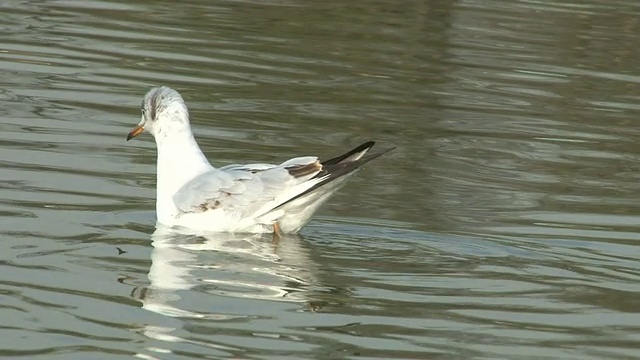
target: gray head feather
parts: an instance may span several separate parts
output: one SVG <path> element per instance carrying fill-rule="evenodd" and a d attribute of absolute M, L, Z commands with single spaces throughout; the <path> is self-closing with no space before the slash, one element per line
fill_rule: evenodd
<path fill-rule="evenodd" d="M 152 121 L 156 120 L 158 115 L 162 113 L 168 107 L 176 102 L 183 105 L 185 104 L 181 96 L 177 91 L 165 86 L 161 86 L 152 89 L 148 91 L 143 100 L 141 106 L 144 115 L 147 120 Z"/>

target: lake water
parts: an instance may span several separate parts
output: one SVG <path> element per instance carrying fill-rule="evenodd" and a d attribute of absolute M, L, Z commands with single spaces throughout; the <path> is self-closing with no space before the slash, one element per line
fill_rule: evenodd
<path fill-rule="evenodd" d="M 45 359 L 639 359 L 640 350 L 640 2 L 633 0 L 540 1 L 412 0 L 320 1 L 283 0 L 245 1 L 8 1 L 0 5 L 0 357 Z M 126 134 L 139 120 L 141 98 L 150 87 L 165 84 L 183 93 L 198 141 L 215 166 L 241 162 L 278 162 L 296 155 L 334 156 L 372 138 L 397 150 L 372 163 L 327 204 L 299 236 L 286 237 L 275 247 L 268 237 L 233 235 L 188 238 L 155 226 L 155 145 L 148 134 L 126 143 Z"/>

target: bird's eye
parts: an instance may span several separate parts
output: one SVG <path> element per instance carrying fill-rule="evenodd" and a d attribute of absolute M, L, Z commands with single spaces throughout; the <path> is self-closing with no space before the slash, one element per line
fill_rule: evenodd
<path fill-rule="evenodd" d="M 146 116 L 146 110 L 143 108 L 141 108 L 141 112 L 143 116 Z"/>

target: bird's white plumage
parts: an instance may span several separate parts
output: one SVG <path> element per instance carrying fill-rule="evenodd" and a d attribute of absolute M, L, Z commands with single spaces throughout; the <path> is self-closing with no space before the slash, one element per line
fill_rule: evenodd
<path fill-rule="evenodd" d="M 209 163 L 196 143 L 190 128 L 188 111 L 180 95 L 170 88 L 162 87 L 149 90 L 142 104 L 142 118 L 138 127 L 150 132 L 155 138 L 158 150 L 157 169 L 157 196 L 156 209 L 158 221 L 166 226 L 211 232 L 273 232 L 276 221 L 282 232 L 290 233 L 299 231 L 309 220 L 319 206 L 335 192 L 354 173 L 357 166 L 348 168 L 333 179 L 319 162 L 317 157 L 310 156 L 293 158 L 278 165 L 265 164 L 229 165 L 216 169 Z M 353 163 L 362 158 L 372 145 L 353 151 L 344 158 L 336 160 L 336 164 Z"/>
<path fill-rule="evenodd" d="M 174 225 L 184 225 L 188 222 L 188 227 L 194 228 L 194 217 L 198 218 L 197 222 L 206 222 L 202 225 L 208 230 L 227 231 L 244 231 L 253 232 L 272 231 L 273 222 L 278 221 L 281 216 L 269 213 L 280 204 L 311 187 L 319 181 L 310 179 L 318 173 L 316 171 L 304 177 L 297 178 L 288 173 L 287 167 L 294 164 L 301 165 L 309 165 L 318 160 L 314 157 L 295 158 L 279 165 L 270 165 L 262 164 L 256 167 L 249 165 L 231 165 L 218 169 L 212 168 L 208 171 L 192 179 L 179 188 L 173 196 L 173 201 L 179 212 Z M 288 232 L 296 229 L 282 229 Z M 216 225 L 212 227 L 214 216 Z"/>

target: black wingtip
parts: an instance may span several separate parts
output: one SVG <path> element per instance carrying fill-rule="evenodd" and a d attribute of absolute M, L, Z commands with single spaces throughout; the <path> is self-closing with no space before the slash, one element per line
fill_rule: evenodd
<path fill-rule="evenodd" d="M 322 162 L 322 166 L 328 166 L 337 164 L 347 159 L 356 154 L 369 151 L 375 144 L 375 141 L 367 141 L 350 151 L 346 153 Z"/>
<path fill-rule="evenodd" d="M 395 147 L 382 150 L 375 153 L 367 154 L 367 153 L 375 143 L 374 141 L 368 141 L 345 154 L 322 162 L 323 168 L 314 178 L 325 178 L 323 180 L 307 190 L 271 209 L 274 210 L 283 206 L 314 191 L 319 188 L 329 183 L 353 172 L 366 163 L 387 153 L 395 149 Z M 361 154 L 354 159 L 349 159 L 357 154 Z"/>

